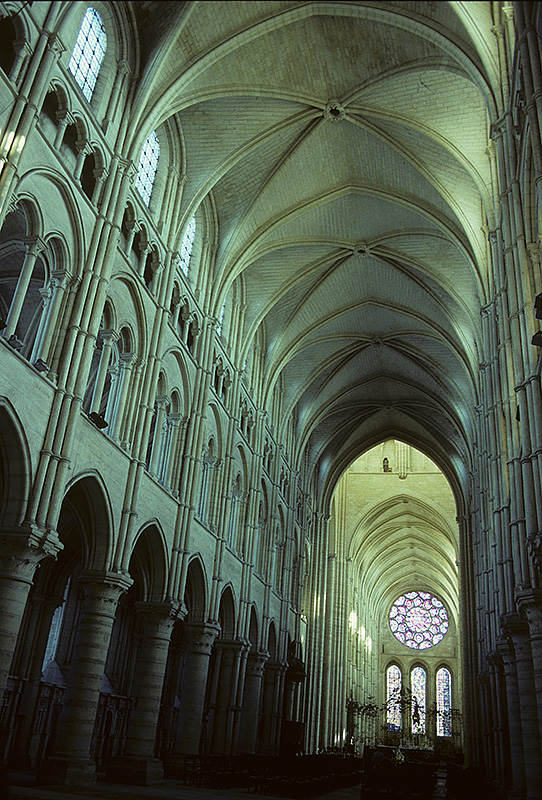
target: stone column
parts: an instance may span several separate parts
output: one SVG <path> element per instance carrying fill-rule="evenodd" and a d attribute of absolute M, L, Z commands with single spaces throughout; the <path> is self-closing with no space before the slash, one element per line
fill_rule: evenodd
<path fill-rule="evenodd" d="M 80 180 L 86 158 L 93 152 L 91 144 L 86 140 L 82 139 L 76 141 L 77 155 L 77 161 L 73 177 L 76 182 Z"/>
<path fill-rule="evenodd" d="M 497 778 L 501 786 L 506 785 L 506 761 L 503 743 L 503 717 L 505 714 L 505 708 L 502 702 L 503 695 L 502 688 L 503 665 L 499 651 L 496 649 L 493 653 L 489 654 L 487 659 L 490 666 L 489 682 L 492 711 L 493 756 L 494 762 L 492 773 Z"/>
<path fill-rule="evenodd" d="M 521 719 L 523 754 L 525 773 L 526 796 L 527 800 L 542 800 L 542 761 L 540 753 L 540 742 L 535 687 L 533 672 L 532 655 L 528 627 L 520 618 L 507 620 L 507 627 L 514 651 L 518 685 L 520 715 Z"/>
<path fill-rule="evenodd" d="M 129 387 L 132 369 L 135 361 L 135 353 L 128 352 L 120 355 L 118 380 L 119 384 L 119 389 L 116 394 L 115 403 L 112 413 L 112 424 L 109 432 L 112 439 L 119 439 L 121 435 L 121 431 L 124 420 L 124 410 Z"/>
<path fill-rule="evenodd" d="M 281 684 L 281 675 L 283 668 L 281 664 L 277 663 L 269 664 L 265 665 L 262 707 L 261 731 L 260 735 L 259 750 L 262 754 L 274 755 L 277 751 L 278 732 L 277 729 L 277 709 L 282 697 Z"/>
<path fill-rule="evenodd" d="M 117 108 L 122 86 L 124 85 L 126 79 L 125 76 L 130 74 L 131 70 L 129 64 L 126 60 L 119 60 L 117 67 L 117 71 L 113 87 L 109 96 L 107 108 L 105 116 L 102 122 L 102 129 L 105 133 L 107 130 L 111 120 L 115 118 Z"/>
<path fill-rule="evenodd" d="M 162 478 L 163 485 L 168 489 L 176 490 L 176 484 L 172 481 L 172 477 L 175 466 L 178 444 L 179 432 L 183 421 L 181 416 L 178 412 L 174 412 L 169 415 L 167 422 L 168 423 L 167 432 L 167 436 L 165 454 L 163 459 Z"/>
<path fill-rule="evenodd" d="M 104 167 L 99 167 L 93 170 L 94 186 L 91 198 L 90 199 L 93 205 L 99 205 L 103 189 L 106 184 L 108 173 L 107 169 Z"/>
<path fill-rule="evenodd" d="M 509 791 L 510 800 L 517 800 L 525 796 L 525 776 L 522 749 L 522 733 L 519 703 L 519 693 L 513 648 L 509 642 L 503 640 L 498 643 L 498 648 L 502 658 L 505 680 L 508 721 L 509 749 L 512 785 Z"/>
<path fill-rule="evenodd" d="M 518 606 L 528 620 L 534 677 L 536 703 L 538 711 L 539 739 L 542 747 L 542 589 L 538 589 L 518 593 L 516 597 Z M 542 751 L 540 757 L 542 761 Z"/>
<path fill-rule="evenodd" d="M 6 327 L 3 332 L 4 337 L 8 338 L 15 334 L 36 262 L 40 254 L 45 248 L 45 243 L 38 237 L 28 237 L 25 242 L 28 248 L 27 252 L 24 259 L 10 306 L 6 321 Z"/>
<path fill-rule="evenodd" d="M 96 376 L 90 410 L 91 413 L 99 413 L 102 398 L 113 345 L 119 338 L 119 334 L 112 330 L 103 329 L 101 333 L 103 344 Z"/>
<path fill-rule="evenodd" d="M 136 235 L 141 229 L 141 227 L 137 221 L 133 220 L 128 220 L 126 224 L 128 231 L 128 235 L 126 241 L 125 253 L 129 256 L 132 249 L 133 243 Z"/>
<path fill-rule="evenodd" d="M 179 695 L 180 703 L 178 725 L 173 753 L 166 766 L 168 775 L 174 776 L 177 760 L 176 756 L 188 754 L 199 754 L 199 749 L 203 712 L 210 658 L 213 644 L 220 629 L 218 625 L 211 623 L 201 623 L 191 622 L 184 624 L 186 639 L 186 647 L 181 685 Z"/>
<path fill-rule="evenodd" d="M 146 785 L 159 781 L 163 776 L 162 763 L 155 757 L 155 748 L 156 736 L 168 649 L 177 609 L 169 603 L 159 603 L 137 602 L 136 607 L 137 613 L 143 618 L 143 635 L 140 654 L 137 665 L 137 681 L 135 705 L 130 715 L 123 755 L 110 763 L 107 773 L 108 780 L 120 783 Z"/>
<path fill-rule="evenodd" d="M 85 573 L 79 578 L 84 591 L 84 600 L 76 636 L 67 689 L 51 754 L 45 759 L 38 775 L 38 782 L 44 784 L 90 784 L 96 781 L 95 763 L 90 759 L 90 747 L 109 644 L 119 598 L 130 586 L 132 582 L 128 576 L 117 573 Z"/>
<path fill-rule="evenodd" d="M 211 742 L 210 753 L 215 754 L 230 754 L 235 748 L 235 743 L 231 739 L 231 733 L 234 727 L 233 723 L 236 710 L 237 690 L 241 657 L 244 643 L 239 641 L 222 641 L 215 645 L 221 649 L 220 669 L 217 687 L 216 700 L 216 707 L 211 735 Z"/>
<path fill-rule="evenodd" d="M 241 722 L 238 750 L 241 753 L 256 753 L 256 748 L 261 696 L 263 682 L 264 668 L 269 657 L 269 653 L 251 652 L 248 656 L 242 705 Z"/>
<path fill-rule="evenodd" d="M 13 45 L 15 52 L 15 58 L 9 74 L 9 78 L 13 83 L 17 83 L 21 74 L 23 67 L 32 54 L 32 50 L 30 44 L 25 40 L 13 41 Z"/>
<path fill-rule="evenodd" d="M 30 62 L 25 69 L 20 91 L 11 109 L 7 122 L 4 126 L 1 155 L 3 167 L 0 177 L 0 219 L 3 223 L 6 208 L 12 196 L 13 187 L 18 175 L 18 166 L 31 132 L 36 125 L 36 121 L 51 74 L 56 62 L 65 48 L 58 37 L 44 30 L 34 46 Z M 25 59 L 17 64 L 17 70 L 21 70 Z M 50 23 L 46 22 L 46 28 Z"/>
<path fill-rule="evenodd" d="M 57 131 L 53 145 L 54 149 L 59 149 L 63 141 L 66 130 L 68 126 L 74 124 L 75 120 L 72 114 L 67 109 L 61 109 L 56 112 L 57 126 Z"/>
<path fill-rule="evenodd" d="M 156 399 L 157 409 L 157 413 L 150 459 L 149 460 L 148 470 L 151 475 L 155 473 L 158 456 L 162 448 L 162 440 L 164 436 L 164 422 L 166 418 L 168 400 L 170 399 L 166 396 L 157 396 Z"/>
<path fill-rule="evenodd" d="M 140 241 L 138 246 L 140 252 L 138 262 L 138 266 L 137 270 L 139 275 L 142 277 L 144 276 L 147 258 L 152 249 L 150 244 L 145 240 L 141 242 Z"/>
<path fill-rule="evenodd" d="M 33 594 L 30 599 L 31 607 L 28 624 L 26 630 L 23 652 L 21 656 L 22 668 L 21 673 L 26 679 L 18 712 L 18 722 L 16 736 L 10 751 L 10 763 L 21 769 L 29 769 L 33 767 L 34 753 L 32 753 L 32 740 L 35 721 L 36 705 L 39 693 L 43 662 L 49 637 L 52 619 L 56 608 L 63 604 L 62 596 L 37 596 Z"/>
<path fill-rule="evenodd" d="M 23 615 L 35 571 L 39 563 L 47 554 L 41 548 L 29 546 L 25 540 L 16 541 L 13 536 L 0 534 L 0 697 L 3 695 L 7 682 Z"/>
<path fill-rule="evenodd" d="M 65 290 L 67 273 L 64 271 L 56 271 L 52 275 L 47 289 L 39 290 L 44 300 L 44 307 L 39 327 L 34 344 L 32 354 L 30 358 L 31 363 L 35 363 L 39 359 L 43 359 L 48 365 L 49 351 L 55 328 L 58 322 L 58 316 Z"/>

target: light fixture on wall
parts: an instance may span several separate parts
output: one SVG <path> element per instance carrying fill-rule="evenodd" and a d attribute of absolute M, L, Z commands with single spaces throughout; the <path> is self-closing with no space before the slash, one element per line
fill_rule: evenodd
<path fill-rule="evenodd" d="M 539 330 L 534 334 L 530 343 L 538 347 L 542 347 L 542 331 Z"/>
<path fill-rule="evenodd" d="M 34 367 L 40 372 L 46 372 L 50 369 L 49 368 L 45 361 L 41 360 L 43 359 L 39 359 L 34 363 Z"/>
<path fill-rule="evenodd" d="M 108 424 L 102 415 L 96 412 L 92 412 L 89 414 L 89 418 L 95 426 L 101 429 L 107 428 Z"/>
<path fill-rule="evenodd" d="M 536 319 L 542 319 L 542 293 L 540 293 L 536 296 L 534 304 L 535 315 Z"/>

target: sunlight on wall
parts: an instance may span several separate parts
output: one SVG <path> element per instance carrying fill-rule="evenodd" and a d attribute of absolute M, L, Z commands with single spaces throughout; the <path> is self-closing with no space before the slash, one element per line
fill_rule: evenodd
<path fill-rule="evenodd" d="M 320 595 L 315 596 L 313 616 L 318 617 L 320 613 L 321 602 L 321 598 Z"/>

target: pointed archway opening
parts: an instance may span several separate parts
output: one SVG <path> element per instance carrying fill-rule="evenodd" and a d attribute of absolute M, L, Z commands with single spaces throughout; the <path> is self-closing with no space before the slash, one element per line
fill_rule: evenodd
<path fill-rule="evenodd" d="M 347 578 L 335 607 L 344 609 L 343 620 L 336 620 L 336 631 L 343 631 L 343 652 L 347 655 L 346 692 L 346 730 L 336 732 L 358 751 L 375 746 L 401 748 L 407 757 L 414 751 L 440 759 L 458 756 L 462 750 L 459 536 L 455 496 L 445 475 L 430 458 L 407 443 L 390 438 L 367 451 L 351 464 L 339 481 L 334 494 L 330 524 L 330 551 L 347 560 Z"/>

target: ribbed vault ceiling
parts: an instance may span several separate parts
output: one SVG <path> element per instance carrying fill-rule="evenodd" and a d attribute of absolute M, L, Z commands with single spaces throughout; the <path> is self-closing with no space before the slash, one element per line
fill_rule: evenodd
<path fill-rule="evenodd" d="M 246 307 L 243 347 L 248 350 L 260 334 L 265 356 L 263 401 L 270 397 L 277 380 L 284 386 L 284 420 L 297 419 L 299 458 L 306 457 L 324 487 L 332 482 L 357 454 L 380 438 L 396 436 L 426 450 L 460 482 L 468 470 L 479 355 L 480 308 L 484 303 L 486 256 L 485 213 L 490 216 L 491 173 L 487 152 L 492 83 L 496 67 L 489 4 L 434 2 L 200 2 L 177 5 L 177 15 L 143 76 L 139 101 L 141 130 L 176 114 L 182 133 L 186 167 L 184 220 L 210 192 L 216 211 L 219 235 L 216 274 L 216 314 L 235 281 Z M 147 32 L 148 50 L 152 49 L 152 31 Z"/>

